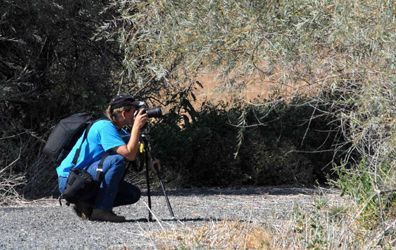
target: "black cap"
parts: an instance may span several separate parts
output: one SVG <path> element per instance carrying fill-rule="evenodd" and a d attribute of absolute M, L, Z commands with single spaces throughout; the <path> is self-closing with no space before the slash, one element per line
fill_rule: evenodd
<path fill-rule="evenodd" d="M 126 94 L 121 94 L 116 96 L 111 100 L 110 105 L 112 109 L 114 109 L 127 106 L 132 106 L 136 107 L 138 105 L 139 101 L 135 101 L 135 98 L 130 95 Z"/>

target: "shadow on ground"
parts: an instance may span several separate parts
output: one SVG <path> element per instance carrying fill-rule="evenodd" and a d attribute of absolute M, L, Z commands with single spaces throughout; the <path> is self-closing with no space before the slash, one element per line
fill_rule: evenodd
<path fill-rule="evenodd" d="M 316 195 L 332 193 L 336 192 L 334 189 L 330 189 L 326 187 L 319 187 L 311 188 L 301 187 L 279 186 L 273 187 L 269 186 L 267 187 L 253 187 L 231 188 L 198 188 L 190 189 L 170 190 L 166 190 L 167 196 L 200 196 L 223 195 L 296 195 L 300 194 L 309 195 Z M 151 192 L 151 196 L 159 196 L 163 195 L 163 190 L 156 190 Z M 143 190 L 141 195 L 147 196 L 147 191 Z"/>

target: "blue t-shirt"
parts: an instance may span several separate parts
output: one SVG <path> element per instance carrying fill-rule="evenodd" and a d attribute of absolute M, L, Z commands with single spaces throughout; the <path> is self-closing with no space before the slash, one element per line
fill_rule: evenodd
<path fill-rule="evenodd" d="M 107 120 L 99 120 L 93 124 L 89 131 L 88 135 L 86 139 L 83 143 L 81 147 L 81 151 L 75 167 L 80 168 L 87 167 L 93 163 L 101 159 L 102 155 L 107 151 L 119 146 L 124 145 L 127 143 L 126 141 L 129 134 L 125 130 L 117 128 L 111 121 Z M 75 155 L 76 151 L 80 146 L 84 135 L 81 135 L 77 142 L 67 156 L 56 169 L 58 176 L 64 177 L 68 176 L 70 170 L 73 166 L 72 162 Z"/>

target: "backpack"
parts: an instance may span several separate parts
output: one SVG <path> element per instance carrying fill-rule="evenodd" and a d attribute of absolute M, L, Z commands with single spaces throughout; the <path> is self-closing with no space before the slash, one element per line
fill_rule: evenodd
<path fill-rule="evenodd" d="M 90 113 L 83 113 L 77 113 L 67 117 L 61 120 L 60 121 L 51 132 L 43 149 L 43 153 L 47 155 L 50 159 L 56 162 L 56 166 L 58 166 L 68 154 L 82 134 L 87 128 L 86 135 L 89 129 L 95 120 L 93 115 Z"/>
<path fill-rule="evenodd" d="M 44 147 L 43 152 L 56 162 L 57 167 L 69 153 L 76 143 L 82 134 L 84 134 L 81 143 L 74 156 L 72 163 L 75 167 L 80 153 L 82 144 L 87 138 L 88 133 L 93 123 L 98 120 L 103 120 L 101 119 L 94 119 L 93 115 L 89 113 L 76 113 L 61 120 L 55 127 L 50 134 Z M 60 195 L 59 200 L 60 205 L 62 205 L 61 200 L 65 199 L 67 205 L 81 201 L 92 203 L 94 202 L 101 183 L 104 177 L 103 172 L 103 163 L 105 159 L 109 154 L 107 151 L 102 157 L 96 171 L 97 173 L 95 180 L 85 169 L 78 169 L 74 167 L 70 170 L 64 193 Z"/>

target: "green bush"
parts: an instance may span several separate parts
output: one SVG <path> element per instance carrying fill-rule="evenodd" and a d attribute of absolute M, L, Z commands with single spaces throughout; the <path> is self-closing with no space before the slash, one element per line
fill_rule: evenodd
<path fill-rule="evenodd" d="M 331 175 L 331 164 L 340 160 L 340 155 L 334 153 L 334 145 L 342 139 L 338 137 L 337 131 L 332 129 L 336 125 L 328 126 L 330 117 L 313 118 L 314 108 L 306 104 L 306 98 L 300 98 L 287 103 L 279 102 L 254 108 L 241 106 L 230 109 L 223 104 L 218 105 L 206 104 L 196 114 L 194 119 L 183 119 L 182 115 L 171 113 L 160 123 L 153 127 L 151 133 L 155 142 L 154 149 L 169 171 L 170 178 L 174 180 L 174 184 L 186 186 L 224 186 L 247 185 L 276 185 L 285 184 L 312 185 L 316 182 L 324 183 L 327 175 Z M 241 127 L 239 123 L 243 120 L 243 138 L 238 137 Z"/>
<path fill-rule="evenodd" d="M 240 179 L 241 173 L 238 165 L 238 161 L 233 159 L 233 155 L 236 145 L 235 137 L 237 129 L 228 123 L 228 117 L 233 111 L 226 111 L 223 107 L 219 106 L 215 107 L 210 105 L 205 105 L 197 115 L 194 122 L 186 124 L 184 128 L 180 128 L 181 117 L 178 117 L 174 114 L 169 115 L 165 121 L 155 127 L 152 132 L 155 143 L 154 149 L 158 152 L 158 156 L 173 173 L 173 177 L 176 178 L 178 185 L 187 186 L 227 186 L 240 184 Z"/>
<path fill-rule="evenodd" d="M 337 134 L 337 124 L 328 124 L 334 118 L 330 115 L 326 116 L 318 116 L 317 107 L 308 104 L 310 99 L 306 98 L 296 98 L 289 102 L 281 101 L 266 105 L 251 107 L 246 116 L 246 123 L 254 126 L 245 130 L 244 140 L 239 153 L 244 169 L 249 169 L 255 178 L 255 184 L 266 185 L 270 184 L 274 185 L 281 184 L 299 184 L 312 185 L 314 182 L 325 183 L 327 177 L 333 176 L 331 169 L 333 163 L 340 161 L 341 152 L 335 153 L 335 145 L 342 142 L 342 138 Z"/>
<path fill-rule="evenodd" d="M 384 164 L 377 166 L 375 171 L 371 171 L 367 162 L 367 160 L 362 160 L 356 168 L 350 169 L 343 167 L 338 167 L 339 177 L 336 181 L 337 186 L 340 187 L 344 194 L 346 194 L 354 198 L 357 204 L 360 204 L 360 214 L 355 215 L 363 226 L 369 229 L 373 229 L 384 220 L 386 221 L 395 218 L 396 204 L 396 199 L 395 190 L 390 190 L 386 189 L 388 185 L 395 184 L 395 171 L 394 166 L 386 165 Z M 381 190 L 377 188 L 381 186 Z"/>

